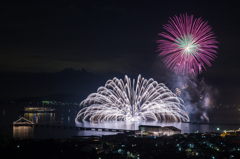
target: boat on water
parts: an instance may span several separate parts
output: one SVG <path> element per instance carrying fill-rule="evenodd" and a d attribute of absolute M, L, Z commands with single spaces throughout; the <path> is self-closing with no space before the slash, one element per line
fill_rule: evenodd
<path fill-rule="evenodd" d="M 24 107 L 24 110 L 20 110 L 20 112 L 29 113 L 52 113 L 56 110 L 49 107 Z"/>

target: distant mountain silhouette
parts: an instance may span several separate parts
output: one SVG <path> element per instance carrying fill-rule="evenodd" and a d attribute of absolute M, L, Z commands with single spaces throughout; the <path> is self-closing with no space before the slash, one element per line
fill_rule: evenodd
<path fill-rule="evenodd" d="M 50 101 L 65 102 L 80 103 L 81 101 L 80 96 L 76 94 L 51 94 L 53 95 L 49 95 L 38 97 L 30 97 L 16 98 L 8 100 L 8 101 L 21 102 L 33 102 Z"/>
<path fill-rule="evenodd" d="M 1 90 L 0 95 L 0 101 L 12 99 L 17 100 L 33 100 L 31 101 L 47 100 L 66 101 L 79 102 L 86 98 L 89 94 L 97 91 L 98 87 L 104 85 L 108 79 L 112 79 L 116 76 L 119 78 L 124 78 L 124 74 L 111 73 L 103 75 L 93 74 L 84 69 L 80 70 L 75 70 L 71 68 L 67 68 L 59 72 L 53 73 L 8 73 L 4 72 L 0 73 L 0 83 L 1 81 L 0 90 Z"/>

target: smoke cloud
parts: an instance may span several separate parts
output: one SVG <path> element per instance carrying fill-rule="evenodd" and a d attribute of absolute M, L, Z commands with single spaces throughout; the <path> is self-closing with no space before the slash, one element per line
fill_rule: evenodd
<path fill-rule="evenodd" d="M 182 75 L 178 75 L 171 73 L 173 74 L 167 74 L 164 78 L 160 78 L 159 81 L 164 83 L 178 96 L 184 100 L 184 104 L 186 108 L 191 121 L 199 121 L 199 120 L 207 122 L 210 120 L 207 114 L 212 108 L 216 101 L 215 100 L 218 95 L 218 90 L 205 82 L 205 79 L 202 77 L 191 75 L 192 76 Z"/>

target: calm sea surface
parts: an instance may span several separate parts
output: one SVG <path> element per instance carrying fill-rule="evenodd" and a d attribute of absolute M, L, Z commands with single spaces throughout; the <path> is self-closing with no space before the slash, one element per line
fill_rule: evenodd
<path fill-rule="evenodd" d="M 131 130 L 138 130 L 138 125 L 147 125 L 170 126 L 174 126 L 182 130 L 182 133 L 205 132 L 221 132 L 225 130 L 235 130 L 240 128 L 240 119 L 239 112 L 234 110 L 212 111 L 208 113 L 210 119 L 210 123 L 220 123 L 218 124 L 195 124 L 189 123 L 155 122 L 151 121 L 141 122 L 125 122 L 121 121 L 115 122 L 103 122 L 99 123 L 95 122 L 75 122 L 74 118 L 79 110 L 79 106 L 55 106 L 55 113 L 20 113 L 19 110 L 23 110 L 24 105 L 6 105 L 2 104 L 0 107 L 0 127 L 1 129 L 0 134 L 6 134 L 11 137 L 20 138 L 34 138 L 39 139 L 56 138 L 54 139 L 63 138 L 71 138 L 74 136 L 88 136 L 95 135 L 99 136 L 103 135 L 116 134 L 115 132 L 90 131 L 69 129 L 57 128 L 36 127 L 20 126 L 18 127 L 12 126 L 13 122 L 17 120 L 22 116 L 36 123 L 43 124 L 41 123 L 49 124 L 69 126 L 81 126 L 99 128 L 111 128 Z M 216 129 L 219 128 L 219 130 Z"/>

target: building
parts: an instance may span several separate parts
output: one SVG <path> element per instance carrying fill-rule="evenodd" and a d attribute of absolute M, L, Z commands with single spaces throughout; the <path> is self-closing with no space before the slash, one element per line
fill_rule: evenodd
<path fill-rule="evenodd" d="M 35 123 L 31 121 L 26 119 L 27 118 L 22 117 L 20 118 L 14 122 L 13 121 L 13 126 L 33 126 L 34 124 Z"/>
<path fill-rule="evenodd" d="M 26 119 L 23 117 L 21 117 L 21 118 L 17 120 L 14 122 L 13 123 L 13 138 L 18 139 L 24 139 L 33 138 L 34 136 L 34 122 L 31 121 Z"/>
<path fill-rule="evenodd" d="M 180 134 L 181 132 L 181 130 L 173 126 L 167 126 L 163 127 L 159 126 L 143 125 L 140 125 L 139 127 L 139 131 L 140 130 L 142 135 L 152 135 L 157 136 L 166 135 L 170 136 L 168 135 Z"/>

